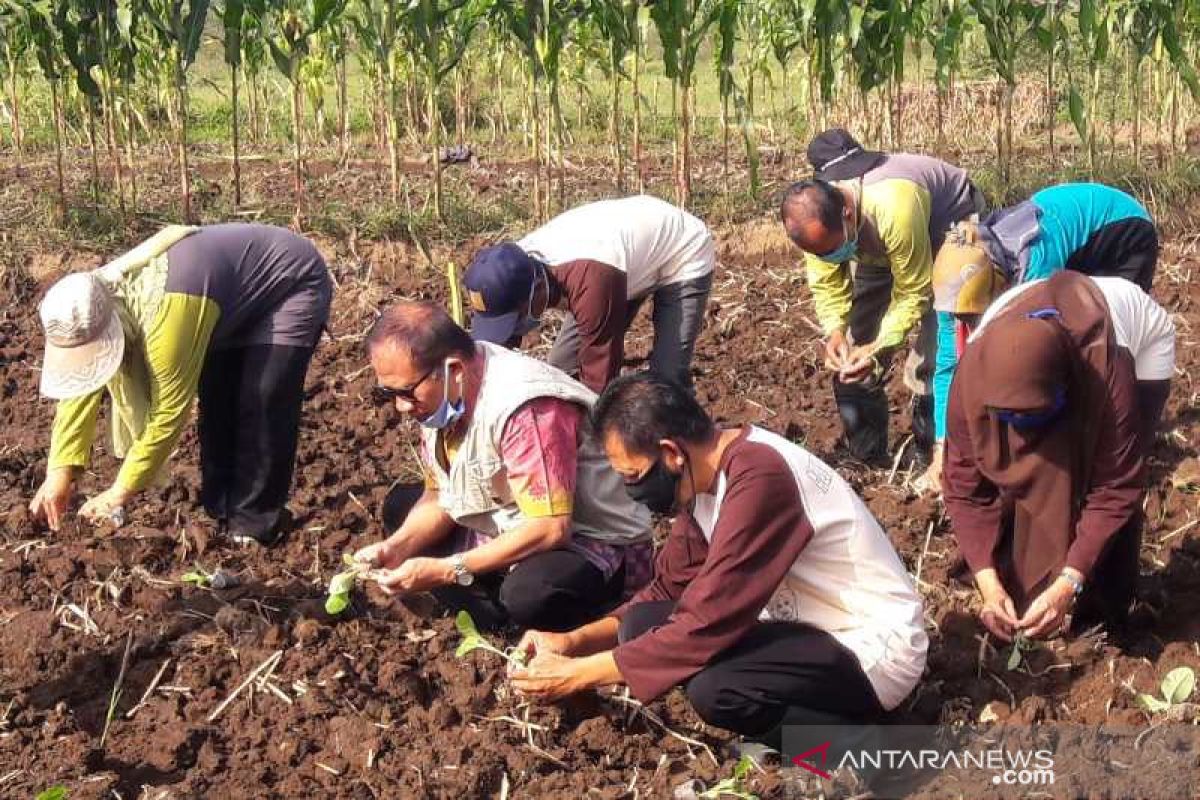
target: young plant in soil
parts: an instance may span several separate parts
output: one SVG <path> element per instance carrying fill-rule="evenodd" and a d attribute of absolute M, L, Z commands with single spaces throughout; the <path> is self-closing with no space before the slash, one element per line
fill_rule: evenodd
<path fill-rule="evenodd" d="M 349 568 L 344 571 L 335 575 L 330 581 L 328 589 L 328 596 L 325 603 L 325 609 L 328 614 L 335 616 L 343 612 L 350 604 L 350 596 L 359 578 L 366 575 L 370 568 L 367 564 L 355 560 L 348 554 L 343 554 L 343 562 Z"/>
<path fill-rule="evenodd" d="M 461 658 L 477 649 L 491 652 L 503 658 L 513 666 L 518 667 L 524 667 L 526 663 L 526 653 L 514 648 L 507 652 L 498 648 L 490 643 L 478 630 L 470 614 L 464 610 L 457 613 L 455 623 L 462 639 L 455 651 L 455 656 Z"/>
<path fill-rule="evenodd" d="M 199 588 L 206 587 L 214 589 L 221 589 L 230 588 L 236 585 L 237 579 L 232 575 L 220 569 L 210 573 L 197 564 L 193 570 L 180 576 L 179 580 L 184 583 L 191 584 Z"/>
<path fill-rule="evenodd" d="M 1196 679 L 1194 671 L 1189 667 L 1176 667 L 1165 675 L 1160 685 L 1161 697 L 1157 697 L 1149 694 L 1139 693 L 1136 699 L 1137 703 L 1143 710 L 1152 715 L 1166 712 L 1187 702 L 1195 688 Z"/>
<path fill-rule="evenodd" d="M 697 796 L 703 800 L 715 800 L 726 797 L 732 797 L 741 800 L 758 800 L 758 796 L 749 791 L 745 786 L 745 780 L 749 775 L 753 765 L 752 759 L 748 756 L 742 756 L 733 769 L 731 776 L 722 780 Z"/>
<path fill-rule="evenodd" d="M 1022 664 L 1025 660 L 1025 653 L 1032 650 L 1036 647 L 1033 641 L 1028 638 L 1023 632 L 1018 632 L 1013 641 L 1012 647 L 1006 665 L 1008 671 L 1016 671 Z"/>
<path fill-rule="evenodd" d="M 68 789 L 64 786 L 58 785 L 43 790 L 35 796 L 35 800 L 67 800 L 68 796 Z"/>

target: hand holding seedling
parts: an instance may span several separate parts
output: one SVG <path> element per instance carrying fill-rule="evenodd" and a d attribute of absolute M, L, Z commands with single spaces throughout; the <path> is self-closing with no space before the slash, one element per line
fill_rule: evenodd
<path fill-rule="evenodd" d="M 1013 602 L 1001 583 L 995 569 L 984 569 L 975 574 L 975 578 L 983 599 L 983 607 L 980 613 L 981 620 L 986 628 L 999 639 L 1005 642 L 1011 642 L 1018 626 L 1018 616 Z"/>
<path fill-rule="evenodd" d="M 343 562 L 348 568 L 342 572 L 334 575 L 329 584 L 325 606 L 326 612 L 331 615 L 338 615 L 350 605 L 350 597 L 356 584 L 359 579 L 376 579 L 377 575 L 367 562 L 358 560 L 348 554 L 343 554 Z"/>
<path fill-rule="evenodd" d="M 567 656 L 573 655 L 573 644 L 569 634 L 534 630 L 527 630 L 517 645 L 516 650 L 525 654 L 526 661 L 530 661 L 539 654 L 546 653 L 552 653 Z"/>
<path fill-rule="evenodd" d="M 825 344 L 825 365 L 827 369 L 840 373 L 844 368 L 850 355 L 851 347 L 843 331 L 835 330 L 827 338 Z"/>
<path fill-rule="evenodd" d="M 399 565 L 394 548 L 389 544 L 389 540 L 385 539 L 357 550 L 352 557 L 354 562 L 360 562 L 370 567 L 388 569 Z"/>
<path fill-rule="evenodd" d="M 1060 576 L 1037 597 L 1017 623 L 1017 628 L 1024 632 L 1029 638 L 1039 638 L 1057 633 L 1065 626 L 1068 615 L 1075 602 L 1075 587 L 1071 582 Z"/>
<path fill-rule="evenodd" d="M 389 595 L 418 593 L 449 584 L 454 581 L 454 570 L 449 560 L 440 558 L 416 557 L 408 559 L 392 570 L 376 570 L 375 579 L 381 589 Z"/>
<path fill-rule="evenodd" d="M 854 347 L 845 358 L 839 371 L 839 380 L 845 383 L 858 383 L 869 379 L 879 367 L 879 363 L 876 357 L 878 349 L 873 343 Z"/>

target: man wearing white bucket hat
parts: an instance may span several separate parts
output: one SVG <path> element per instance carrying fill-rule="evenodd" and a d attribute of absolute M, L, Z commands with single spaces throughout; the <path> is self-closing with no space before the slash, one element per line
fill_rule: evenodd
<path fill-rule="evenodd" d="M 46 478 L 31 503 L 31 511 L 57 529 L 73 494 L 75 474 L 87 464 L 104 388 L 110 396 L 113 453 L 124 460 L 113 486 L 84 503 L 79 514 L 93 523 L 107 518 L 120 524 L 125 503 L 155 479 L 186 425 L 194 397 L 200 399 L 201 502 L 207 512 L 239 540 L 270 544 L 278 538 L 278 525 L 291 483 L 305 378 L 310 358 L 328 316 L 332 290 L 324 260 L 309 240 L 283 229 L 263 225 L 229 224 L 194 228 L 172 226 L 100 270 L 66 276 L 49 289 L 39 310 L 47 338 L 40 393 L 59 402 L 52 431 Z"/>

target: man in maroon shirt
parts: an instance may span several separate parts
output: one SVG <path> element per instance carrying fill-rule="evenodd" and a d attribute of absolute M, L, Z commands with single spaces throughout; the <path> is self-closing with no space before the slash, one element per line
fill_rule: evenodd
<path fill-rule="evenodd" d="M 921 677 L 928 645 L 919 595 L 880 526 L 852 489 L 828 466 L 796 444 L 755 426 L 720 429 L 687 391 L 649 372 L 613 380 L 592 411 L 592 424 L 630 495 L 655 512 L 678 515 L 656 562 L 654 580 L 608 617 L 566 633 L 528 632 L 520 646 L 532 657 L 528 667 L 511 673 L 515 689 L 536 699 L 551 700 L 599 685 L 625 683 L 639 700 L 649 702 L 681 684 L 699 715 L 710 724 L 764 741 L 778 749 L 783 724 L 870 720 L 903 702 Z"/>

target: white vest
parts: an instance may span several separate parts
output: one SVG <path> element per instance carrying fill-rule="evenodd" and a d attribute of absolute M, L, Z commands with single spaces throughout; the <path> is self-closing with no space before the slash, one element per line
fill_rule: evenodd
<path fill-rule="evenodd" d="M 806 516 L 814 533 L 760 614 L 761 621 L 805 622 L 830 634 L 855 654 L 884 708 L 892 709 L 910 694 L 923 673 L 929 641 L 924 628 L 922 600 L 882 528 L 857 494 L 832 468 L 800 446 L 764 429 L 752 427 L 747 441 L 772 447 L 789 466 Z M 694 516 L 706 539 L 711 540 L 727 487 L 726 474 L 720 473 L 712 494 L 697 495 Z"/>
<path fill-rule="evenodd" d="M 492 344 L 480 342 L 476 347 L 485 361 L 481 385 L 464 435 L 447 472 L 436 459 L 438 430 L 424 429 L 423 435 L 430 471 L 438 483 L 440 506 L 460 524 L 494 538 L 526 522 L 512 494 L 499 446 L 509 417 L 524 404 L 536 398 L 549 397 L 570 401 L 590 410 L 597 396 L 591 390 L 548 364 Z M 571 533 L 618 545 L 650 541 L 650 514 L 646 508 L 630 499 L 620 476 L 615 472 L 586 424 L 581 427 Z"/>

